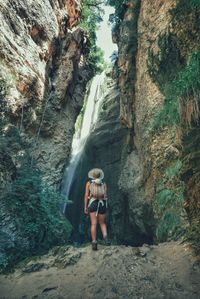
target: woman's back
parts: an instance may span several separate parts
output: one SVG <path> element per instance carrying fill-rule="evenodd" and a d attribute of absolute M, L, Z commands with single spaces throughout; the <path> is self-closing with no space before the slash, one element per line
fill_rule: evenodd
<path fill-rule="evenodd" d="M 90 198 L 93 197 L 98 199 L 103 198 L 104 198 L 105 194 L 105 183 L 102 183 L 98 184 L 95 182 L 91 182 L 89 187 L 90 193 Z"/>

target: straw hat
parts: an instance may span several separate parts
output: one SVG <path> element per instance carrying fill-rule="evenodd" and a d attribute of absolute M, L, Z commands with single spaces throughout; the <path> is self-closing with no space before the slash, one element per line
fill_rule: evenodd
<path fill-rule="evenodd" d="M 92 179 L 99 178 L 97 179 L 102 179 L 104 178 L 104 174 L 103 170 L 98 168 L 93 168 L 95 169 L 91 169 L 88 173 L 88 177 Z"/>

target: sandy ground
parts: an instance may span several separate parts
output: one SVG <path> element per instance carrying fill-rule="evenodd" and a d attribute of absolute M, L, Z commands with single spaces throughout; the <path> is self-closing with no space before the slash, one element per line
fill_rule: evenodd
<path fill-rule="evenodd" d="M 0 275 L 0 298 L 11 299 L 26 298 L 52 298 L 61 299 L 65 298 L 74 299 L 130 299 L 193 299 L 200 299 L 200 262 L 192 256 L 190 249 L 185 245 L 175 242 L 161 244 L 157 246 L 151 246 L 145 245 L 139 248 L 120 246 L 109 246 L 107 247 L 99 245 L 99 250 L 95 253 L 89 246 L 82 248 L 74 248 L 69 246 L 55 249 L 48 254 L 37 259 L 20 264 L 13 274 L 5 275 Z"/>

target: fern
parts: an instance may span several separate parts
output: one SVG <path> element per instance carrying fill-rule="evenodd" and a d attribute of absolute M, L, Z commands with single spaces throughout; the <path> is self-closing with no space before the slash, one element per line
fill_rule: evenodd
<path fill-rule="evenodd" d="M 191 56 L 189 60 L 187 65 L 178 73 L 177 77 L 174 81 L 167 83 L 164 89 L 165 100 L 163 106 L 155 115 L 152 125 L 152 129 L 156 130 L 164 126 L 179 126 L 184 125 L 190 127 L 193 121 L 198 123 L 199 117 L 200 88 L 200 51 L 195 51 Z"/>
<path fill-rule="evenodd" d="M 157 225 L 156 234 L 158 241 L 166 241 L 169 239 L 176 239 L 185 233 L 185 213 L 183 208 L 184 200 L 184 186 L 183 182 L 181 182 L 179 177 L 182 166 L 182 161 L 178 160 L 165 170 L 163 178 L 157 185 L 156 192 L 154 207 L 155 212 L 157 216 L 158 221 Z"/>

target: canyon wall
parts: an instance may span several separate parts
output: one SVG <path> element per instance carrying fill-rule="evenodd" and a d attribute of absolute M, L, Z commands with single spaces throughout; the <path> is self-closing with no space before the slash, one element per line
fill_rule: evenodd
<path fill-rule="evenodd" d="M 189 211 L 189 222 L 192 218 L 190 214 L 196 210 L 195 215 L 198 215 L 199 199 L 198 193 L 199 187 L 199 174 L 198 167 L 194 166 L 194 161 L 198 161 L 198 106 L 198 88 L 194 87 L 190 78 L 190 74 L 195 73 L 195 63 L 198 71 L 199 60 L 194 57 L 198 52 L 200 34 L 199 25 L 199 5 L 173 0 L 167 1 L 159 0 L 157 1 L 131 1 L 127 6 L 122 23 L 114 37 L 117 41 L 119 48 L 119 55 L 117 63 L 118 69 L 118 84 L 121 92 L 120 107 L 121 113 L 120 117 L 122 125 L 128 127 L 132 135 L 133 149 L 137 152 L 139 164 L 142 172 L 140 185 L 143 191 L 144 200 L 154 207 L 154 216 L 157 221 L 155 233 L 160 241 L 178 237 L 186 231 L 188 219 L 183 206 Z M 133 176 L 129 176 L 134 186 Z M 197 76 L 192 81 L 196 81 Z M 199 215 L 196 220 L 198 223 Z"/>
<path fill-rule="evenodd" d="M 59 190 L 67 159 L 70 153 L 75 121 L 82 106 L 87 82 L 92 77 L 93 73 L 88 63 L 88 34 L 79 27 L 81 8 L 81 2 L 72 0 L 56 1 L 47 0 L 37 1 L 7 0 L 0 2 L 0 111 L 1 118 L 0 123 L 0 188 L 1 192 L 0 201 L 0 268 L 5 268 L 23 258 L 56 244 L 65 242 L 69 238 L 71 231 L 71 226 L 67 220 L 61 218 L 57 201 L 59 196 L 55 189 Z M 48 190 L 47 185 L 53 187 Z"/>
<path fill-rule="evenodd" d="M 1 12 L 0 46 L 1 68 L 1 85 L 6 86 L 7 94 L 3 99 L 2 106 L 2 113 L 5 117 L 6 126 L 5 135 L 13 125 L 19 130 L 21 137 L 29 146 L 31 155 L 43 173 L 46 180 L 51 184 L 58 186 L 60 182 L 66 160 L 70 152 L 75 120 L 82 106 L 84 89 L 92 73 L 87 66 L 85 55 L 87 39 L 86 33 L 76 25 L 80 18 L 81 3 L 77 1 L 25 1 L 15 0 L 17 1 L 4 1 L 0 2 Z M 2 159 L 4 166 L 1 176 L 1 183 L 5 184 L 8 178 L 8 170 L 5 160 L 7 160 L 10 168 L 14 169 L 11 161 L 16 160 L 22 149 L 13 152 L 10 157 L 4 155 Z"/>

